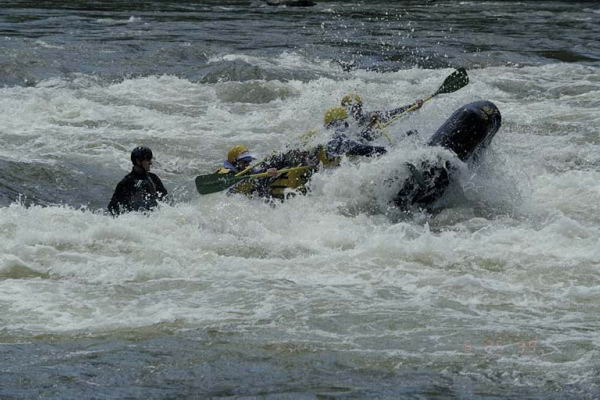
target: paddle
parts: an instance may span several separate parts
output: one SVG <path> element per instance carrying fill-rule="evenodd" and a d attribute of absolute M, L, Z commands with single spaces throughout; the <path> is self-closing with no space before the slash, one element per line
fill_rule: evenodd
<path fill-rule="evenodd" d="M 246 168 L 239 172 L 234 175 L 236 176 L 240 176 L 244 175 L 248 172 L 257 167 L 265 161 L 265 159 L 264 159 L 259 162 L 254 164 L 251 164 L 246 167 Z"/>
<path fill-rule="evenodd" d="M 197 191 L 201 194 L 208 194 L 222 191 L 230 187 L 236 183 L 243 180 L 249 179 L 263 178 L 269 176 L 267 172 L 257 174 L 238 176 L 231 174 L 220 174 L 216 173 L 197 176 L 195 180 Z M 313 168 L 312 166 L 302 166 L 298 167 L 286 168 L 277 171 L 277 175 L 294 171 L 307 170 Z"/>
<path fill-rule="evenodd" d="M 442 84 L 436 92 L 423 100 L 423 104 L 440 94 L 445 94 L 454 92 L 466 86 L 469 82 L 469 78 L 465 69 L 463 68 L 458 68 L 446 78 Z M 413 105 L 400 114 L 389 120 L 383 123 L 377 123 L 376 126 L 379 129 L 383 129 L 395 122 L 402 117 L 403 117 L 408 113 L 421 107 Z"/>

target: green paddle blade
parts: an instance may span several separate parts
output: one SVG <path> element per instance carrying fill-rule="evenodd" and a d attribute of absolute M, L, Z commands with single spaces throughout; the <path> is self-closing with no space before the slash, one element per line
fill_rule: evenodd
<path fill-rule="evenodd" d="M 432 95 L 432 97 L 441 94 L 451 93 L 456 91 L 466 86 L 469 82 L 469 78 L 465 69 L 463 68 L 459 68 L 448 76 L 440 87 L 437 92 Z"/>
<path fill-rule="evenodd" d="M 247 178 L 246 176 L 236 176 L 232 174 L 224 174 L 214 173 L 212 174 L 202 175 L 196 177 L 195 182 L 197 190 L 200 194 L 208 194 L 222 191 L 227 189 L 236 183 Z"/>

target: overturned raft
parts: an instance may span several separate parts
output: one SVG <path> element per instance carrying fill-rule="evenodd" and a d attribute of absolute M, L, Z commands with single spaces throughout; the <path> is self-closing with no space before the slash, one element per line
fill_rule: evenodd
<path fill-rule="evenodd" d="M 466 105 L 455 111 L 435 133 L 428 142 L 428 146 L 440 146 L 454 152 L 461 161 L 469 163 L 476 163 L 482 152 L 491 142 L 501 125 L 501 115 L 496 105 L 488 101 L 479 101 Z M 394 205 L 405 210 L 415 207 L 428 209 L 436 201 L 442 197 L 449 185 L 455 168 L 449 162 L 445 162 L 441 165 L 424 161 L 417 165 L 406 163 L 410 173 L 410 177 L 404 181 L 398 193 L 393 200 Z"/>

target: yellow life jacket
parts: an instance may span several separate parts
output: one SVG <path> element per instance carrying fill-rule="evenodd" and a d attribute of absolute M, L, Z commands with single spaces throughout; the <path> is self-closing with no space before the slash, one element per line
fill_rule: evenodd
<path fill-rule="evenodd" d="M 233 194 L 241 194 L 248 195 L 252 194 L 253 190 L 254 190 L 255 186 L 252 181 L 248 180 L 246 180 L 238 183 L 231 187 L 228 191 L 228 193 Z"/>
<path fill-rule="evenodd" d="M 285 191 L 287 190 L 294 190 L 302 194 L 306 194 L 307 190 L 305 186 L 313 172 L 312 170 L 299 170 L 295 171 L 291 171 L 278 176 L 274 181 L 270 183 L 270 193 L 272 197 L 283 199 L 288 195 L 293 194 Z"/>
<path fill-rule="evenodd" d="M 277 176 L 272 182 L 268 183 L 268 194 L 274 198 L 277 198 L 282 200 L 296 193 L 306 194 L 307 190 L 305 186 L 308 181 L 317 168 L 292 171 Z M 341 161 L 340 157 L 331 156 L 327 154 L 325 146 L 318 146 L 313 153 L 319 161 L 323 167 L 328 168 L 339 166 Z M 252 195 L 256 191 L 261 192 L 260 185 L 256 180 L 248 180 L 240 182 L 229 189 L 229 193 L 236 193 L 248 195 Z M 216 173 L 226 174 L 229 173 L 235 173 L 235 171 L 225 168 L 220 168 Z"/>
<path fill-rule="evenodd" d="M 299 193 L 306 194 L 307 190 L 305 186 L 308 181 L 317 168 L 313 168 L 315 169 L 292 171 L 281 175 L 274 181 L 270 184 L 271 190 L 271 195 L 276 198 L 283 199 L 286 197 L 286 189 L 292 189 Z M 341 158 L 328 155 L 324 146 L 321 145 L 316 148 L 316 155 L 321 164 L 325 168 L 330 168 L 340 166 Z M 287 194 L 292 194 L 288 192 Z"/>

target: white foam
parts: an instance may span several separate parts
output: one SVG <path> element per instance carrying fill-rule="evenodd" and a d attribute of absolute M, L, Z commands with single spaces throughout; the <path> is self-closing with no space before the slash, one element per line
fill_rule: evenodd
<path fill-rule="evenodd" d="M 513 342 L 536 340 L 544 351 L 563 346 L 566 334 L 576 343 L 590 343 L 590 354 L 597 354 L 598 344 L 588 329 L 597 319 L 598 266 L 600 262 L 599 171 L 596 100 L 600 85 L 597 68 L 565 64 L 518 68 L 498 67 L 469 71 L 472 83 L 454 94 L 437 96 L 419 111 L 387 129 L 396 142 L 387 156 L 360 162 L 346 160 L 339 168 L 314 175 L 310 193 L 273 208 L 261 201 L 215 194 L 201 197 L 192 193 L 186 201 L 164 206 L 150 215 L 132 213 L 115 219 L 100 213 L 68 207 L 27 207 L 17 204 L 0 209 L 0 301 L 3 329 L 10 334 L 101 332 L 175 322 L 183 329 L 213 326 L 237 329 L 263 324 L 293 337 L 345 342 L 366 353 L 382 345 L 378 335 L 401 340 L 423 340 L 436 355 L 464 353 L 463 341 L 470 340 L 476 351 L 482 351 L 485 335 L 510 334 Z M 383 109 L 408 104 L 432 93 L 452 70 L 412 70 L 383 73 L 364 71 L 343 73 L 335 65 L 315 63 L 290 52 L 272 60 L 237 55 L 250 64 L 288 69 L 297 64 L 328 73 L 315 81 L 253 82 L 251 87 L 283 94 L 267 102 L 236 101 L 236 83 L 196 83 L 170 76 L 154 76 L 107 83 L 81 75 L 72 81 L 50 80 L 29 88 L 1 88 L 0 95 L 0 156 L 9 160 L 51 162 L 84 153 L 105 168 L 129 168 L 128 157 L 133 144 L 150 144 L 157 158 L 156 172 L 171 185 L 173 176 L 191 183 L 196 175 L 215 171 L 231 144 L 246 143 L 261 157 L 295 142 L 309 129 L 317 129 L 314 143 L 326 140 L 322 125 L 323 110 L 336 105 L 346 92 L 360 92 L 367 109 Z M 435 216 L 403 215 L 387 207 L 397 187 L 383 183 L 387 178 L 405 175 L 404 164 L 428 157 L 453 157 L 449 152 L 422 146 L 429 136 L 460 105 L 480 99 L 495 101 L 503 115 L 503 124 L 481 166 L 473 171 L 461 165 L 457 192 L 449 201 L 450 208 Z M 516 350 L 501 357 L 499 363 L 548 363 L 549 374 L 560 376 L 564 362 L 551 363 L 552 356 L 521 357 Z M 398 350 L 419 358 L 416 346 Z M 402 138 L 407 129 L 418 129 L 420 135 Z M 574 362 L 589 363 L 586 359 L 574 357 Z M 234 98 L 218 97 L 226 92 Z"/>

